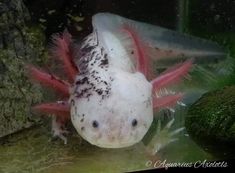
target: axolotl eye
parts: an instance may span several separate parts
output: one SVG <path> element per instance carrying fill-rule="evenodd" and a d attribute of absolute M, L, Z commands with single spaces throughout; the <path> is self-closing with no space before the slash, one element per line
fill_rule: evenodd
<path fill-rule="evenodd" d="M 133 119 L 131 124 L 132 124 L 133 127 L 137 126 L 138 122 L 136 119 Z"/>
<path fill-rule="evenodd" d="M 98 128 L 99 126 L 99 125 L 98 121 L 94 120 L 93 122 L 92 120 L 92 124 L 93 128 Z"/>

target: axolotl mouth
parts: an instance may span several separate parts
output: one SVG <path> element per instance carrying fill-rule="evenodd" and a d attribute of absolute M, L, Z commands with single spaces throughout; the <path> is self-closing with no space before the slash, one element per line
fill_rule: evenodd
<path fill-rule="evenodd" d="M 92 20 L 93 32 L 86 37 L 80 46 L 77 45 L 73 42 L 70 34 L 66 31 L 62 34 L 53 36 L 54 46 L 52 49 L 52 55 L 59 59 L 63 63 L 65 72 L 67 76 L 68 80 L 62 80 L 55 76 L 44 72 L 32 66 L 28 66 L 29 73 L 33 79 L 48 87 L 52 88 L 62 96 L 63 100 L 55 103 L 46 103 L 35 106 L 33 109 L 44 113 L 56 115 L 53 119 L 53 129 L 54 135 L 58 136 L 67 142 L 64 133 L 63 127 L 68 120 L 71 120 L 78 133 L 86 140 L 92 144 L 100 147 L 109 148 L 118 148 L 130 146 L 140 142 L 147 132 L 151 125 L 153 120 L 153 111 L 165 108 L 172 109 L 183 97 L 182 93 L 173 92 L 168 90 L 169 86 L 174 85 L 187 75 L 192 68 L 193 62 L 198 62 L 198 58 L 211 60 L 226 57 L 224 51 L 217 44 L 204 40 L 156 26 L 127 19 L 117 15 L 106 13 L 100 13 L 93 16 Z M 155 70 L 150 66 L 154 64 L 159 65 L 161 60 L 168 61 L 174 60 L 180 62 L 160 73 L 155 74 L 158 77 L 152 77 Z M 185 60 L 183 63 L 177 60 Z"/>

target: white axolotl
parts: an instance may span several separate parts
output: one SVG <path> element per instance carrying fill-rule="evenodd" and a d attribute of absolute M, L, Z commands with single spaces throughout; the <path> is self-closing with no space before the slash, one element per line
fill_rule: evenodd
<path fill-rule="evenodd" d="M 197 60 L 205 58 L 214 59 L 225 53 L 214 43 L 156 26 L 127 19 L 120 16 L 108 13 L 100 13 L 93 16 L 92 20 L 93 28 L 93 32 L 87 36 L 80 45 L 75 47 L 70 35 L 66 30 L 63 34 L 54 36 L 54 47 L 51 52 L 64 63 L 64 70 L 68 78 L 67 80 L 61 80 L 57 77 L 46 73 L 32 66 L 28 66 L 32 78 L 44 85 L 51 87 L 63 95 L 65 101 L 59 101 L 55 103 L 46 103 L 35 106 L 34 109 L 38 110 L 44 113 L 56 115 L 53 121 L 53 128 L 54 134 L 65 140 L 63 126 L 65 122 L 71 119 L 73 125 L 77 131 L 85 140 L 94 145 L 105 148 L 118 148 L 131 146 L 140 142 L 148 131 L 153 121 L 154 111 L 164 108 L 171 108 L 182 99 L 183 94 L 171 92 L 165 89 L 170 85 L 174 85 L 187 74 L 192 67 L 192 57 Z M 176 64 L 154 78 L 150 67 L 156 59 L 156 66 L 165 60 L 176 60 L 180 58 L 186 58 L 184 62 Z M 167 126 L 168 128 L 172 124 L 172 120 Z"/>

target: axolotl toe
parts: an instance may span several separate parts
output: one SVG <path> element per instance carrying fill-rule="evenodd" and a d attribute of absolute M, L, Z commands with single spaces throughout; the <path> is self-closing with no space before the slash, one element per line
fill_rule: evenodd
<path fill-rule="evenodd" d="M 46 103 L 35 106 L 34 109 L 38 110 L 45 113 L 56 115 L 56 119 L 53 123 L 60 122 L 65 122 L 71 120 L 73 125 L 77 131 L 85 140 L 94 145 L 106 148 L 118 148 L 131 146 L 141 141 L 149 129 L 152 124 L 154 116 L 154 112 L 164 108 L 172 108 L 183 98 L 183 93 L 177 93 L 166 89 L 171 85 L 175 85 L 183 78 L 187 75 L 192 68 L 194 62 L 201 58 L 211 57 L 208 60 L 219 57 L 225 53 L 217 44 L 156 26 L 130 20 L 117 15 L 106 13 L 100 13 L 93 16 L 92 20 L 93 28 L 93 32 L 84 39 L 81 44 L 75 46 L 70 34 L 66 31 L 62 34 L 53 37 L 54 43 L 52 50 L 53 54 L 64 64 L 64 70 L 69 79 L 63 81 L 54 75 L 50 75 L 32 66 L 28 68 L 33 79 L 40 82 L 41 84 L 52 88 L 59 93 L 63 95 L 64 100 L 56 103 Z M 184 58 L 184 62 L 179 63 L 168 68 L 163 72 L 154 76 L 154 67 L 150 68 L 153 64 L 168 59 L 175 60 Z"/>

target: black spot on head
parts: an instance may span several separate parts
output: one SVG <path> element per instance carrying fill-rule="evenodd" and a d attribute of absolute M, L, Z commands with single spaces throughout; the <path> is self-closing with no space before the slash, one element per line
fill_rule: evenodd
<path fill-rule="evenodd" d="M 84 121 L 84 118 L 83 118 L 79 121 L 82 122 Z"/>
<path fill-rule="evenodd" d="M 74 106 L 75 104 L 75 102 L 72 98 L 71 103 L 71 105 Z"/>
<path fill-rule="evenodd" d="M 137 126 L 138 122 L 136 119 L 133 119 L 132 121 L 132 125 L 133 127 Z"/>
<path fill-rule="evenodd" d="M 100 95 L 104 92 L 100 89 L 97 89 L 96 92 Z"/>
<path fill-rule="evenodd" d="M 102 59 L 100 64 L 101 66 L 109 64 L 108 63 L 108 59 L 106 58 L 104 59 Z"/>
<path fill-rule="evenodd" d="M 81 127 L 81 130 L 84 131 L 85 129 L 85 127 Z"/>
<path fill-rule="evenodd" d="M 101 55 L 103 55 L 104 49 L 102 46 L 101 51 Z"/>
<path fill-rule="evenodd" d="M 84 77 L 83 79 L 76 81 L 77 86 L 79 84 L 84 84 L 88 82 L 88 77 Z"/>
<path fill-rule="evenodd" d="M 92 123 L 92 125 L 94 128 L 98 128 L 99 124 L 95 119 Z"/>

